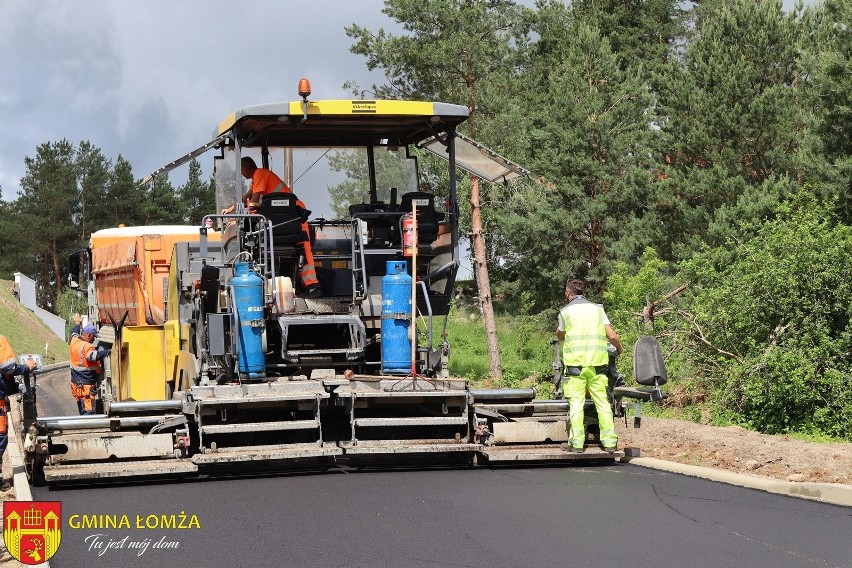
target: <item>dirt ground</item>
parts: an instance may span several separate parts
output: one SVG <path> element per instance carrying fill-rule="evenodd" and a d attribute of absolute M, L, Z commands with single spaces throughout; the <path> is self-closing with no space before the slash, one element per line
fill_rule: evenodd
<path fill-rule="evenodd" d="M 822 443 L 803 441 L 785 436 L 767 435 L 752 432 L 736 426 L 718 427 L 671 419 L 643 417 L 640 429 L 634 429 L 632 416 L 626 428 L 623 419 L 616 419 L 620 447 L 639 447 L 642 456 L 786 481 L 852 484 L 852 443 Z"/>

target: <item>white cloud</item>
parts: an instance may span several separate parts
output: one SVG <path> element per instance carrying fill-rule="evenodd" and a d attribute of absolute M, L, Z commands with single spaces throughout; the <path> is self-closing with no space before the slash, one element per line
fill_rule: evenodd
<path fill-rule="evenodd" d="M 24 156 L 33 156 L 38 144 L 66 138 L 74 143 L 88 139 L 112 159 L 121 154 L 130 161 L 138 178 L 207 141 L 220 120 L 241 107 L 272 101 L 295 100 L 297 82 L 302 75 L 311 78 L 315 98 L 348 98 L 341 85 L 351 78 L 366 84 L 380 80 L 369 76 L 363 59 L 348 52 L 351 42 L 342 29 L 353 21 L 371 28 L 393 25 L 381 12 L 381 0 L 337 1 L 260 0 L 243 5 L 221 0 L 150 0 L 144 3 L 110 2 L 106 0 L 49 1 L 4 0 L 0 5 L 0 52 L 16 54 L 0 60 L 0 74 L 4 79 L 0 110 L 7 136 L 0 139 L 3 199 L 15 198 L 24 169 Z"/>
<path fill-rule="evenodd" d="M 112 159 L 120 154 L 130 161 L 138 178 L 209 140 L 217 123 L 239 108 L 272 101 L 295 100 L 297 82 L 303 75 L 311 79 L 314 99 L 350 98 L 341 84 L 355 79 L 363 88 L 382 81 L 378 72 L 368 73 L 364 59 L 348 52 L 353 41 L 345 35 L 344 26 L 354 23 L 373 29 L 384 27 L 398 32 L 399 28 L 382 13 L 382 0 L 256 0 L 250 3 L 236 3 L 225 0 L 149 0 L 145 2 L 115 2 L 107 0 L 0 0 L 0 53 L 15 54 L 0 59 L 0 75 L 4 82 L 0 97 L 0 113 L 6 135 L 0 138 L 0 182 L 5 200 L 15 198 L 24 169 L 24 155 L 34 156 L 37 145 L 66 138 L 73 143 L 88 139 Z"/>

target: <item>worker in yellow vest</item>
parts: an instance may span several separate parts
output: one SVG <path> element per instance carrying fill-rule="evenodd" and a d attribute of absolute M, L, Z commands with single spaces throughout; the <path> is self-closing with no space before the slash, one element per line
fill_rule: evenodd
<path fill-rule="evenodd" d="M 603 307 L 584 298 L 585 283 L 578 279 L 569 279 L 566 284 L 565 295 L 568 303 L 559 313 L 556 335 L 562 346 L 563 375 L 568 379 L 563 384 L 564 395 L 569 402 L 568 425 L 568 444 L 564 445 L 565 450 L 580 453 L 585 450 L 584 407 L 587 389 L 595 405 L 600 431 L 600 442 L 605 452 L 615 453 L 618 439 L 615 430 L 613 411 L 606 391 L 608 379 L 605 373 L 609 359 L 607 341 L 613 345 L 619 354 L 623 351 L 618 335 L 612 327 Z"/>

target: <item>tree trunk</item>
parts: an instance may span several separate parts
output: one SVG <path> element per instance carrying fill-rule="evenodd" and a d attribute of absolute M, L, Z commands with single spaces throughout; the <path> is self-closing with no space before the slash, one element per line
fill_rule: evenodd
<path fill-rule="evenodd" d="M 479 180 L 476 176 L 471 176 L 471 195 L 470 199 L 472 231 L 471 235 L 473 258 L 479 298 L 487 339 L 489 358 L 489 374 L 491 378 L 502 378 L 502 372 L 496 323 L 494 316 L 489 277 L 486 262 L 486 254 L 480 209 Z"/>
<path fill-rule="evenodd" d="M 86 199 L 85 190 L 85 185 L 81 184 L 81 191 L 80 195 L 81 203 L 81 231 L 80 242 L 86 242 L 86 218 L 85 197 Z"/>
<path fill-rule="evenodd" d="M 58 299 L 62 291 L 63 283 L 63 271 L 60 262 L 57 242 L 55 239 L 51 241 L 51 254 L 53 258 L 53 266 L 55 277 L 55 289 L 53 297 L 52 306 L 49 306 L 54 312 L 58 303 Z"/>

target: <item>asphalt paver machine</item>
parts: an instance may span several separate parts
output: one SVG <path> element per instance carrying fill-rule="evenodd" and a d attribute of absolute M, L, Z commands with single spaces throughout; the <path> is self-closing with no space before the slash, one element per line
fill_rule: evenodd
<path fill-rule="evenodd" d="M 490 181 L 508 181 L 527 172 L 456 131 L 469 115 L 467 107 L 437 102 L 377 100 L 310 100 L 307 83 L 300 83 L 300 100 L 242 108 L 219 123 L 210 142 L 151 174 L 159 176 L 207 152 L 212 153 L 217 209 L 191 226 L 118 227 L 93 233 L 90 247 L 75 257 L 72 277 L 88 287 L 89 319 L 99 325 L 98 343 L 113 350 L 99 386 L 99 413 L 86 416 L 33 417 L 24 425 L 26 457 L 35 480 L 58 484 L 75 480 L 183 476 L 254 469 L 325 468 L 346 465 L 529 463 L 619 458 L 623 453 L 567 454 L 558 445 L 566 439 L 564 401 L 536 401 L 532 389 L 472 390 L 466 381 L 448 375 L 449 340 L 445 331 L 459 262 L 459 207 L 456 187 L 459 168 Z M 241 198 L 247 187 L 240 170 L 244 156 L 275 172 L 291 190 L 266 194 L 256 209 L 247 210 Z M 322 294 L 303 289 L 300 277 L 311 257 Z M 619 393 L 649 400 L 658 395 Z"/>

